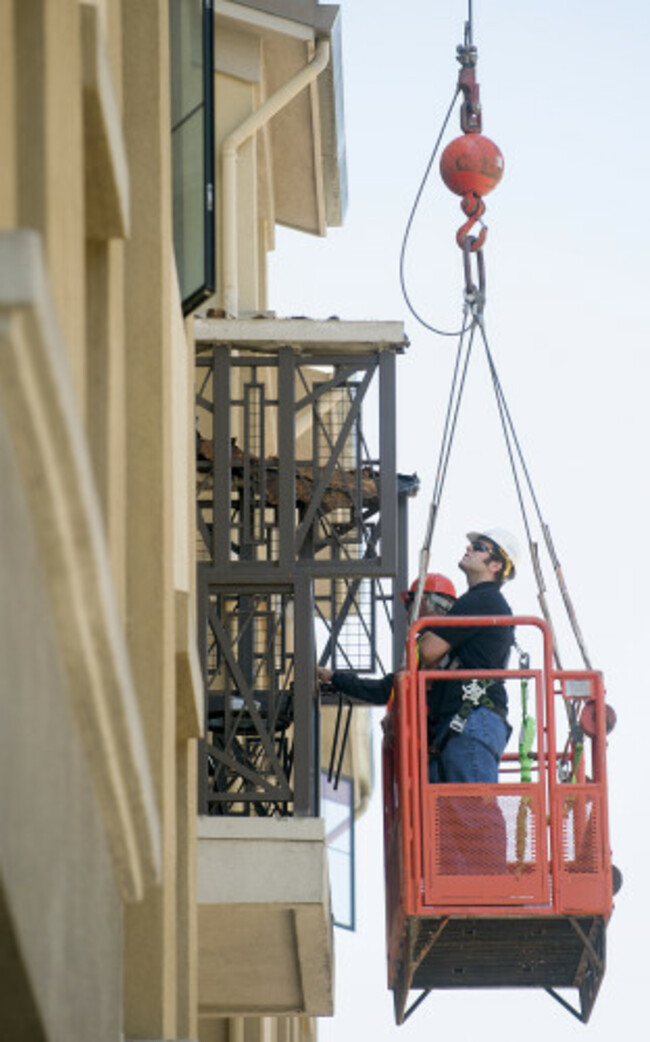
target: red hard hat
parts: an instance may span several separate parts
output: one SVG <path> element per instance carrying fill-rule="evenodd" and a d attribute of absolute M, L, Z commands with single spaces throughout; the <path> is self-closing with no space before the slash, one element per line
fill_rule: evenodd
<path fill-rule="evenodd" d="M 497 186 L 503 174 L 504 166 L 503 157 L 498 147 L 491 139 L 475 133 L 467 133 L 449 143 L 441 155 L 440 170 L 442 178 L 449 189 L 457 195 L 464 196 L 471 192 L 482 197 Z"/>
<path fill-rule="evenodd" d="M 455 600 L 457 596 L 455 588 L 450 579 L 439 573 L 428 573 L 425 578 L 423 589 L 423 594 L 434 593 L 438 593 L 449 597 Z M 409 594 L 415 594 L 419 580 L 416 578 L 412 583 L 409 589 Z"/>

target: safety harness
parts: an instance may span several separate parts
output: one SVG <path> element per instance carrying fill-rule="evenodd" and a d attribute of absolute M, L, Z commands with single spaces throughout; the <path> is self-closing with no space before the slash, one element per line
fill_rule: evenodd
<path fill-rule="evenodd" d="M 462 734 L 472 713 L 479 708 L 486 708 L 495 713 L 505 722 L 507 722 L 507 714 L 505 708 L 494 702 L 487 694 L 487 689 L 495 682 L 490 679 L 482 681 L 473 679 L 462 685 L 462 704 L 451 720 L 447 729 L 438 744 L 430 743 L 429 748 L 430 756 L 440 756 L 448 741 L 455 735 Z M 454 668 L 453 664 L 449 667 Z"/>
<path fill-rule="evenodd" d="M 459 710 L 452 719 L 449 725 L 450 730 L 458 734 L 462 733 L 472 712 L 481 706 L 497 713 L 504 721 L 507 715 L 505 709 L 494 702 L 486 693 L 487 689 L 492 685 L 493 680 L 481 681 L 474 679 L 462 686 L 463 701 Z"/>

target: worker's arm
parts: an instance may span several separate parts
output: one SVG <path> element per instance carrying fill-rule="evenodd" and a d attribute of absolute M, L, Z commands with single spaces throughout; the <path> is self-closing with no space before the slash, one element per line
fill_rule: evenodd
<path fill-rule="evenodd" d="M 421 669 L 434 668 L 444 657 L 451 649 L 451 645 L 438 635 L 430 631 L 425 631 L 421 633 L 418 644 L 419 650 L 419 665 Z"/>
<path fill-rule="evenodd" d="M 373 705 L 386 705 L 389 699 L 393 684 L 395 674 L 391 673 L 380 679 L 360 677 L 354 671 L 333 671 L 319 666 L 318 671 L 319 680 L 323 683 L 330 683 L 335 690 L 354 698 Z"/>

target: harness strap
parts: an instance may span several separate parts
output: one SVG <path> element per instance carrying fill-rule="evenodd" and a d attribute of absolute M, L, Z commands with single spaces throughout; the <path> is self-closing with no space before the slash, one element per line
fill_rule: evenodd
<path fill-rule="evenodd" d="M 495 713 L 505 722 L 507 722 L 507 713 L 505 709 L 496 703 L 486 694 L 486 690 L 493 684 L 493 680 L 484 681 L 472 680 L 463 686 L 463 701 L 460 708 L 450 722 L 448 728 L 438 745 L 430 744 L 429 749 L 430 756 L 440 756 L 450 738 L 463 732 L 470 716 L 479 707 L 486 708 Z"/>

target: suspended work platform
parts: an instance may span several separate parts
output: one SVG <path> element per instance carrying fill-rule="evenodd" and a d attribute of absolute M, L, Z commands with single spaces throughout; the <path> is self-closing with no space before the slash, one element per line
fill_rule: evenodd
<path fill-rule="evenodd" d="M 607 810 L 606 751 L 608 717 L 601 674 L 595 671 L 561 671 L 553 668 L 551 633 L 544 621 L 530 617 L 486 617 L 448 620 L 455 625 L 517 625 L 517 642 L 535 642 L 537 667 L 495 671 L 454 671 L 455 680 L 501 678 L 506 682 L 515 725 L 518 693 L 521 687 L 524 722 L 534 719 L 536 740 L 522 757 L 507 751 L 501 762 L 499 784 L 430 784 L 428 780 L 427 685 L 450 677 L 443 670 L 417 671 L 416 636 L 427 620 L 416 622 L 409 631 L 406 671 L 399 675 L 397 694 L 386 722 L 383 751 L 388 983 L 394 993 L 396 1022 L 400 1025 L 432 990 L 464 988 L 543 988 L 585 1023 L 588 1019 L 605 972 L 606 926 L 612 911 L 612 879 Z M 577 989 L 579 1009 L 554 989 Z M 514 733 L 509 748 L 518 744 Z"/>

